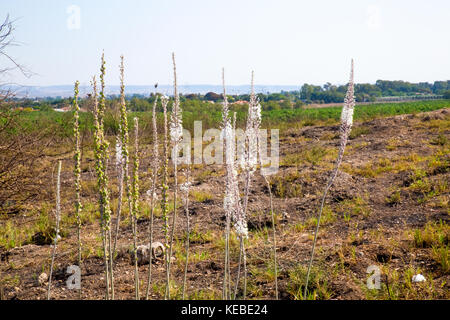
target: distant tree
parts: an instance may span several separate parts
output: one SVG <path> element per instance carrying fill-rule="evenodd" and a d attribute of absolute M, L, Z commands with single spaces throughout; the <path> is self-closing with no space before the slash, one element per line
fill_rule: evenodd
<path fill-rule="evenodd" d="M 435 81 L 432 88 L 434 93 L 437 94 L 441 94 L 448 89 L 450 89 L 448 86 L 448 81 Z"/>
<path fill-rule="evenodd" d="M 291 109 L 292 107 L 291 101 L 287 99 L 286 99 L 281 102 L 280 103 L 280 108 L 283 109 Z"/>
<path fill-rule="evenodd" d="M 209 92 L 205 94 L 205 99 L 211 101 L 217 101 L 223 98 L 222 97 L 222 96 L 216 93 L 212 92 Z"/>
<path fill-rule="evenodd" d="M 269 110 L 267 111 L 274 110 L 279 110 L 280 108 L 280 104 L 274 101 L 270 101 L 262 103 L 262 106 L 263 110 Z"/>
<path fill-rule="evenodd" d="M 44 103 L 39 106 L 39 110 L 43 112 L 54 112 L 54 110 L 49 104 L 45 103 Z"/>
<path fill-rule="evenodd" d="M 448 90 L 444 92 L 443 95 L 444 99 L 450 99 L 450 90 Z"/>
<path fill-rule="evenodd" d="M 191 100 L 195 99 L 199 99 L 199 95 L 197 94 L 188 94 L 184 97 L 187 97 L 185 98 Z"/>
<path fill-rule="evenodd" d="M 296 109 L 300 109 L 304 107 L 304 103 L 302 101 L 298 100 L 294 103 L 294 108 Z"/>

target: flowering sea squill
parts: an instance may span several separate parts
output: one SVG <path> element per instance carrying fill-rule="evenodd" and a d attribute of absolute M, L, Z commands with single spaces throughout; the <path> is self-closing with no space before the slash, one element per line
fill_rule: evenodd
<path fill-rule="evenodd" d="M 354 92 L 354 64 L 352 58 L 351 63 L 351 67 L 350 78 L 346 95 L 345 97 L 341 115 L 340 136 L 340 143 L 338 156 L 336 160 L 335 167 L 327 183 L 321 202 L 313 243 L 306 279 L 303 296 L 303 300 L 307 298 L 307 288 L 311 269 L 313 261 L 314 253 L 319 227 L 321 217 L 326 196 L 337 175 L 339 167 L 342 161 L 345 149 L 351 129 L 353 121 L 353 115 L 355 103 Z"/>

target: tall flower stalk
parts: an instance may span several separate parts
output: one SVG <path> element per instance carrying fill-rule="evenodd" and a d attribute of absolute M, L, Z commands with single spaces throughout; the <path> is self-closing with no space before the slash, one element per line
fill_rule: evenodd
<path fill-rule="evenodd" d="M 132 195 L 133 215 L 132 213 L 133 225 L 133 242 L 134 250 L 136 253 L 137 247 L 137 219 L 139 208 L 139 155 L 138 142 L 139 138 L 138 133 L 138 119 L 136 116 L 134 119 L 134 133 L 135 137 L 133 167 Z M 135 257 L 135 279 L 136 295 L 136 299 L 139 300 L 139 275 L 137 261 Z"/>
<path fill-rule="evenodd" d="M 311 268 L 312 266 L 314 254 L 319 228 L 320 221 L 326 196 L 336 177 L 337 176 L 339 167 L 342 161 L 349 134 L 350 134 L 353 121 L 353 115 L 355 103 L 354 92 L 354 64 L 352 58 L 351 63 L 351 67 L 350 78 L 346 95 L 345 97 L 341 115 L 340 138 L 340 143 L 339 152 L 336 160 L 335 167 L 329 179 L 325 188 L 321 202 L 313 243 L 305 284 L 303 299 L 307 299 L 307 290 Z"/>
<path fill-rule="evenodd" d="M 170 258 L 168 254 L 169 242 L 169 235 L 168 212 L 168 147 L 168 132 L 167 109 L 168 99 L 166 96 L 162 96 L 161 98 L 163 110 L 164 124 L 164 131 L 163 154 L 163 166 L 162 189 L 162 195 L 161 204 L 163 224 L 163 231 L 165 239 L 165 248 L 166 270 L 166 284 L 165 299 L 167 299 L 169 290 L 170 290 L 169 265 Z"/>
<path fill-rule="evenodd" d="M 104 135 L 104 130 L 103 119 L 106 106 L 105 102 L 104 87 L 105 65 L 104 54 L 102 54 L 101 65 L 100 71 L 101 89 L 100 94 L 97 93 L 97 85 L 95 77 L 93 78 L 94 120 L 94 138 L 95 146 L 94 153 L 96 162 L 95 167 L 97 175 L 97 185 L 99 192 L 99 202 L 101 231 L 105 269 L 105 280 L 106 284 L 105 295 L 105 299 L 114 299 L 113 274 L 112 271 L 112 264 L 110 259 L 111 255 L 110 226 L 110 216 L 111 212 L 109 200 L 108 181 L 106 169 L 108 153 L 107 154 L 108 143 Z"/>
<path fill-rule="evenodd" d="M 100 186 L 99 172 L 102 173 L 103 169 L 101 158 L 101 141 L 100 128 L 99 111 L 98 100 L 97 83 L 95 75 L 92 80 L 93 92 L 93 107 L 94 129 L 94 145 L 95 143 L 94 152 L 95 158 L 96 160 L 95 167 L 97 174 L 97 186 Z M 105 297 L 108 301 L 109 297 L 109 271 L 106 250 L 106 241 L 104 232 L 103 215 L 103 205 L 102 196 L 100 192 L 99 197 L 101 228 L 101 233 L 103 249 L 104 260 L 105 268 L 105 283 L 106 281 Z"/>
<path fill-rule="evenodd" d="M 222 111 L 222 129 L 225 146 L 226 166 L 227 177 L 226 184 L 226 189 L 224 199 L 224 209 L 226 217 L 225 242 L 225 265 L 224 272 L 223 295 L 223 299 L 231 299 L 230 256 L 230 234 L 231 222 L 233 220 L 237 235 L 241 239 L 247 237 L 248 233 L 246 220 L 242 208 L 239 191 L 238 178 L 236 167 L 235 129 L 235 117 L 232 125 L 229 115 L 229 110 L 226 92 L 224 74 L 224 70 L 222 70 L 223 94 L 224 99 Z M 238 274 L 240 273 L 240 264 Z M 235 291 L 237 290 L 237 285 Z"/>
<path fill-rule="evenodd" d="M 159 161 L 158 138 L 157 124 L 156 113 L 156 109 L 158 98 L 158 96 L 155 91 L 155 100 L 153 106 L 152 114 L 153 136 L 153 152 L 152 175 L 152 182 L 150 200 L 150 213 L 149 236 L 149 248 L 151 249 L 153 241 L 153 234 L 154 212 L 154 204 L 156 188 L 156 182 L 158 174 L 159 166 Z M 147 286 L 146 294 L 146 298 L 148 301 L 152 277 L 152 259 L 153 257 L 152 252 L 150 252 L 149 257 L 149 266 Z M 155 85 L 155 89 L 158 87 Z"/>
<path fill-rule="evenodd" d="M 227 174 L 226 189 L 224 200 L 224 208 L 226 220 L 225 235 L 224 273 L 222 299 L 229 299 L 230 291 L 229 264 L 229 243 L 231 219 L 234 213 L 235 207 L 235 199 L 233 196 L 233 172 L 232 172 L 235 160 L 235 155 L 233 135 L 234 133 L 232 130 L 229 115 L 229 111 L 225 85 L 224 69 L 222 69 L 223 96 L 222 121 L 222 128 L 225 150 Z"/>
<path fill-rule="evenodd" d="M 134 223 L 135 223 L 133 203 L 133 199 L 130 180 L 129 169 L 129 150 L 128 152 L 129 136 L 128 127 L 127 108 L 125 98 L 124 73 L 124 58 L 122 54 L 121 58 L 120 69 L 120 132 L 122 151 L 123 179 L 126 192 L 129 211 L 131 218 L 133 234 L 133 252 L 135 268 L 135 299 L 138 300 L 139 298 L 139 284 L 137 268 L 138 259 L 137 258 L 137 244 L 135 240 L 136 236 Z"/>
<path fill-rule="evenodd" d="M 79 86 L 79 81 L 75 81 L 74 92 L 73 106 L 74 118 L 74 123 L 73 132 L 75 140 L 75 151 L 74 158 L 75 164 L 74 168 L 76 200 L 75 201 L 75 212 L 77 228 L 78 256 L 78 265 L 81 269 L 81 211 L 82 207 L 81 200 L 81 159 L 80 142 L 79 119 L 79 113 L 80 109 L 78 104 Z M 79 299 L 81 299 L 82 293 L 81 286 L 79 292 Z"/>
<path fill-rule="evenodd" d="M 254 73 L 252 70 L 251 81 L 251 90 L 245 134 L 245 144 L 244 153 L 241 159 L 241 166 L 245 173 L 244 205 L 243 214 L 243 218 L 239 220 L 241 223 L 245 223 L 245 229 L 247 222 L 246 218 L 248 207 L 248 200 L 249 196 L 251 179 L 256 169 L 258 161 L 259 129 L 261 121 L 261 106 L 254 90 Z M 245 237 L 240 237 L 240 256 L 239 260 L 243 259 L 244 277 L 243 299 L 246 299 L 247 276 L 246 259 L 245 246 L 244 241 Z M 239 283 L 240 271 L 240 262 L 239 264 L 237 279 L 237 284 Z M 237 290 L 235 290 L 235 297 L 237 293 Z"/>
<path fill-rule="evenodd" d="M 104 128 L 104 121 L 103 121 L 106 108 L 105 83 L 105 70 L 106 72 L 104 54 L 103 52 L 101 59 L 100 78 L 101 89 L 99 95 L 99 101 L 98 108 L 100 127 L 100 141 L 101 139 L 100 151 L 101 163 L 103 171 L 98 173 L 98 177 L 100 178 L 100 182 L 99 189 L 101 193 L 102 203 L 102 214 L 104 226 L 104 232 L 107 243 L 107 261 L 109 264 L 109 271 L 111 294 L 111 299 L 114 299 L 114 277 L 112 261 L 111 231 L 110 221 L 111 217 L 110 196 L 108 188 L 108 177 L 107 173 L 108 155 L 108 150 L 109 144 L 105 137 Z"/>
<path fill-rule="evenodd" d="M 174 235 L 176 226 L 177 210 L 177 201 L 178 181 L 177 177 L 178 169 L 178 151 L 179 143 L 181 142 L 183 133 L 182 120 L 182 111 L 180 106 L 180 102 L 177 87 L 177 79 L 176 68 L 175 55 L 176 54 L 172 53 L 173 68 L 174 76 L 174 102 L 172 110 L 170 125 L 170 132 L 171 140 L 173 147 L 172 159 L 174 167 L 174 191 L 172 225 L 170 243 L 169 250 L 169 254 L 168 275 L 170 281 L 170 273 L 171 261 L 173 246 Z M 170 299 L 170 290 L 167 293 L 167 298 Z"/>
<path fill-rule="evenodd" d="M 60 199 L 60 183 L 61 167 L 62 163 L 59 159 L 57 172 L 56 195 L 56 230 L 54 239 L 53 244 L 53 248 L 51 262 L 50 270 L 49 279 L 48 285 L 47 300 L 50 300 L 51 290 L 51 282 L 53 270 L 54 261 L 56 253 L 57 244 L 59 237 L 59 230 L 61 214 Z"/>

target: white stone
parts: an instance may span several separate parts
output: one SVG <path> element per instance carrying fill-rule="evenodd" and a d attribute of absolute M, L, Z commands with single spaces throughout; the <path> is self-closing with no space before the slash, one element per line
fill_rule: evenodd
<path fill-rule="evenodd" d="M 423 275 L 419 274 L 415 275 L 412 278 L 412 282 L 421 282 L 426 281 L 426 279 Z"/>
<path fill-rule="evenodd" d="M 138 246 L 136 251 L 137 253 L 138 265 L 148 264 L 149 260 L 149 256 L 150 250 L 148 245 L 141 245 L 139 246 Z M 151 246 L 151 250 L 153 258 L 155 260 L 164 255 L 164 246 L 162 243 L 158 242 L 153 242 Z"/>
<path fill-rule="evenodd" d="M 45 273 L 41 273 L 38 278 L 38 281 L 40 285 L 42 285 L 48 281 L 48 275 Z"/>

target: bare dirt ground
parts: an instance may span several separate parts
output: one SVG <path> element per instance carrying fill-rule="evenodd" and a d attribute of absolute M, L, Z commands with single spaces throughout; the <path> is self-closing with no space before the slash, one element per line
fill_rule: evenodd
<path fill-rule="evenodd" d="M 450 108 L 417 115 L 403 115 L 355 124 L 338 176 L 327 197 L 314 264 L 316 280 L 311 285 L 317 299 L 450 299 L 450 275 L 448 267 L 449 207 L 449 171 Z M 299 298 L 304 271 L 309 258 L 317 211 L 322 193 L 333 164 L 339 142 L 338 130 L 336 126 L 312 126 L 284 131 L 280 138 L 280 171 L 270 178 L 274 198 L 273 205 L 276 216 L 278 279 L 281 300 Z M 220 299 L 223 279 L 223 234 L 225 219 L 222 207 L 225 184 L 224 169 L 218 166 L 198 167 L 193 168 L 194 183 L 189 212 L 193 232 L 187 278 L 187 297 L 193 299 Z M 272 225 L 270 217 L 269 192 L 263 178 L 257 172 L 252 181 L 248 215 L 250 234 L 247 244 L 248 284 L 247 299 L 274 299 L 275 293 L 272 254 Z M 3 299 L 46 299 L 47 282 L 39 282 L 39 276 L 44 272 L 48 274 L 52 245 L 32 242 L 10 249 L 1 248 L 0 276 Z M 103 299 L 105 288 L 104 270 L 98 219 L 86 219 L 82 229 L 83 252 L 82 275 L 82 299 Z M 129 216 L 125 212 L 120 231 L 117 256 L 114 267 L 116 299 L 134 299 L 134 270 L 128 250 L 133 241 Z M 78 299 L 78 292 L 66 288 L 66 268 L 77 261 L 76 228 L 68 223 L 58 246 L 52 283 L 52 299 Z M 184 269 L 184 231 L 186 219 L 181 206 L 178 213 L 172 272 L 171 297 L 179 299 Z M 96 196 L 93 187 L 96 178 L 92 175 L 93 160 L 85 161 L 83 179 L 92 181 L 83 185 L 83 199 L 87 215 L 94 215 L 85 204 L 95 212 Z M 163 299 L 165 285 L 165 270 L 163 260 L 153 263 L 151 299 Z M 139 245 L 148 243 L 148 208 L 142 196 L 141 216 L 138 222 Z M 381 288 L 370 290 L 366 288 L 367 267 L 376 265 L 381 271 Z M 74 189 L 69 155 L 65 161 L 66 170 L 63 176 L 62 190 Z M 238 265 L 238 241 L 233 237 L 231 257 L 231 273 L 234 281 Z M 141 179 L 143 183 L 141 190 L 148 190 L 150 174 L 144 173 L 149 166 L 148 151 L 144 151 Z M 143 264 L 139 269 L 141 296 L 145 297 L 149 264 Z M 73 191 L 66 191 L 62 207 L 66 215 L 73 216 Z M 24 212 L 11 217 L 17 225 L 26 226 L 37 218 Z M 164 242 L 161 216 L 156 211 L 154 240 Z M 419 283 L 411 282 L 411 275 L 422 273 L 427 281 Z M 54 201 L 49 191 L 49 208 Z M 117 199 L 117 186 L 112 196 Z M 428 239 L 421 244 L 419 237 Z M 242 295 L 242 283 L 238 295 Z"/>

